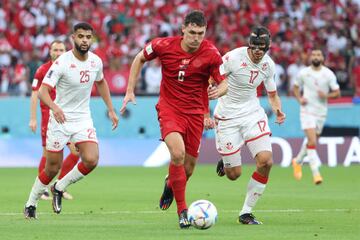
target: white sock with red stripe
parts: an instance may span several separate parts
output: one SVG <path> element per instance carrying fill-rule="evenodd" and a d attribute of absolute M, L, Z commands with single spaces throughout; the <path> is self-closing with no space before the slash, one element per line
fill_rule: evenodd
<path fill-rule="evenodd" d="M 314 146 L 308 146 L 307 150 L 307 154 L 309 159 L 309 163 L 313 176 L 316 176 L 320 174 L 319 169 L 319 160 L 320 162 L 318 155 L 316 151 L 316 147 Z"/>
<path fill-rule="evenodd" d="M 27 207 L 31 206 L 35 206 L 36 208 L 39 199 L 41 196 L 45 191 L 47 187 L 48 186 L 44 184 L 40 181 L 39 177 L 36 177 L 36 178 L 29 196 L 28 201 L 27 201 L 25 206 Z"/>
<path fill-rule="evenodd" d="M 258 172 L 254 172 L 248 184 L 247 188 L 247 192 L 243 207 L 239 214 L 242 215 L 242 214 L 251 213 L 253 208 L 256 204 L 258 200 L 263 193 L 265 189 L 268 179 L 267 177 L 261 176 Z"/>
<path fill-rule="evenodd" d="M 71 184 L 75 183 L 80 180 L 94 169 L 90 169 L 86 168 L 82 161 L 80 162 L 67 174 L 60 180 L 56 183 L 56 189 L 60 191 L 65 191 L 66 188 Z"/>

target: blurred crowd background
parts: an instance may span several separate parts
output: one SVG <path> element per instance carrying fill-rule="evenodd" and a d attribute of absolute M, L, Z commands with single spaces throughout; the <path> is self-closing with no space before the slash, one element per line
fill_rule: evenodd
<path fill-rule="evenodd" d="M 313 47 L 321 47 L 326 57 L 325 64 L 335 72 L 344 96 L 360 96 L 360 0 L 238 0 L 220 0 L 216 1 L 200 0 L 117 0 L 1 0 L 0 5 L 0 96 L 28 96 L 31 92 L 31 83 L 36 70 L 40 65 L 48 60 L 48 47 L 53 40 L 58 39 L 65 41 L 68 49 L 72 48 L 69 36 L 73 25 L 81 21 L 87 21 L 95 28 L 96 36 L 92 49 L 104 62 L 104 73 L 113 95 L 125 93 L 130 65 L 134 57 L 148 41 L 156 37 L 178 35 L 183 18 L 191 9 L 203 9 L 208 21 L 207 39 L 211 40 L 223 54 L 234 48 L 246 45 L 252 26 L 260 24 L 269 28 L 272 35 L 272 46 L 269 53 L 276 63 L 276 81 L 280 95 L 290 95 L 295 77 L 301 68 L 307 65 L 310 51 Z M 161 77 L 161 69 L 157 60 L 146 64 L 142 72 L 137 90 L 138 94 L 151 95 L 158 94 Z"/>

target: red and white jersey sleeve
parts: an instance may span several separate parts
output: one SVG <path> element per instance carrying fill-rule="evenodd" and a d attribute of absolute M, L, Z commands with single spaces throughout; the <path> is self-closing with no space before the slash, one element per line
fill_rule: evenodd
<path fill-rule="evenodd" d="M 36 70 L 32 84 L 32 90 L 34 91 L 38 91 L 40 87 L 45 76 L 45 75 L 51 66 L 53 62 L 49 61 L 43 64 Z"/>
<path fill-rule="evenodd" d="M 257 87 L 263 82 L 268 92 L 272 92 L 276 91 L 276 85 L 274 81 L 274 77 L 275 65 L 272 59 L 266 54 L 260 62 L 256 64 L 251 61 L 247 51 L 247 47 L 239 47 L 227 53 L 223 56 L 223 63 L 221 69 L 222 73 L 227 76 L 228 86 L 228 90 L 227 94 L 220 98 L 215 109 L 215 114 L 218 118 L 229 119 L 246 116 L 251 114 L 256 111 L 263 111 L 261 106 L 257 97 Z"/>
<path fill-rule="evenodd" d="M 68 122 L 69 121 L 74 121 L 85 120 L 91 118 L 89 104 L 92 87 L 94 82 L 103 80 L 103 64 L 100 58 L 92 52 L 88 52 L 88 57 L 86 61 L 81 61 L 75 57 L 72 51 L 68 51 L 60 56 L 53 64 L 47 73 L 42 83 L 52 87 L 56 87 L 57 92 L 55 102 L 63 111 Z"/>

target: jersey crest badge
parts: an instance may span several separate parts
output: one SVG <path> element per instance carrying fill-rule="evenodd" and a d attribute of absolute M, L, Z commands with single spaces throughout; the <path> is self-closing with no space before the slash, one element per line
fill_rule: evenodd
<path fill-rule="evenodd" d="M 266 64 L 265 62 L 262 66 L 262 70 L 265 71 L 267 70 L 268 66 L 267 62 Z"/>

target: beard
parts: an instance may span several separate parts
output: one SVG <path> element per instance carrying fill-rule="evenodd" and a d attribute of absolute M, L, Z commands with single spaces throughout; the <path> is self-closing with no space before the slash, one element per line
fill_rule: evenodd
<path fill-rule="evenodd" d="M 319 67 L 320 66 L 322 62 L 318 60 L 314 60 L 313 59 L 312 64 L 314 67 Z"/>
<path fill-rule="evenodd" d="M 85 50 L 81 48 L 81 46 L 74 42 L 75 49 L 82 55 L 84 55 L 89 51 L 90 47 L 90 46 L 85 49 Z"/>

